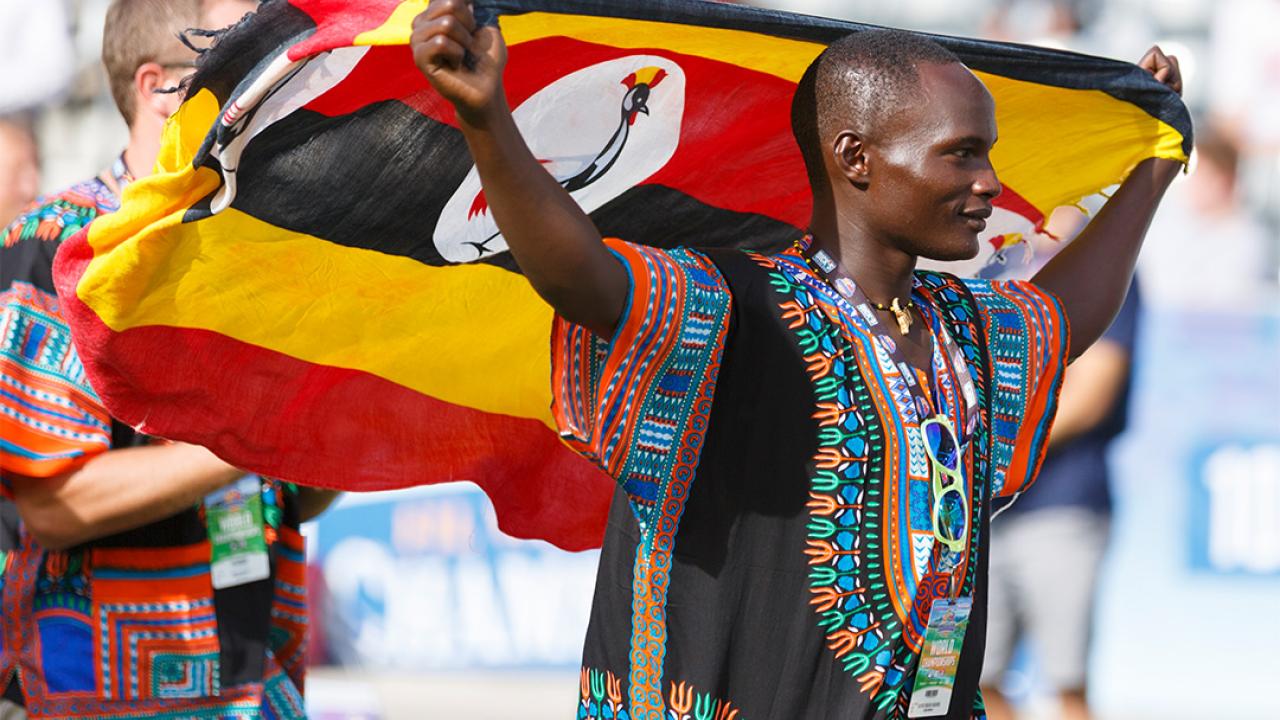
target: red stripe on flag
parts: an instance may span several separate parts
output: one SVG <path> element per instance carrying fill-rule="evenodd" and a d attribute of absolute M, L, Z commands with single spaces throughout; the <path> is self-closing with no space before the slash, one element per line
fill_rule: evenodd
<path fill-rule="evenodd" d="M 296 60 L 328 50 L 351 45 L 358 35 L 382 27 L 402 0 L 362 0 L 355 2 L 348 0 L 289 0 L 289 4 L 310 16 L 317 26 L 316 32 L 288 50 L 290 60 Z"/>
<path fill-rule="evenodd" d="M 625 49 L 562 38 L 549 38 L 513 45 L 505 78 L 508 102 L 514 108 L 557 79 L 591 65 L 629 55 L 646 54 L 670 58 L 684 69 L 687 79 L 685 109 L 679 148 L 669 163 L 645 182 L 677 189 L 709 205 L 733 211 L 760 214 L 801 228 L 808 222 L 811 206 L 807 175 L 790 127 L 790 105 L 795 83 L 734 65 L 700 57 L 653 49 Z M 346 79 L 305 107 L 328 116 L 348 114 L 373 103 L 395 99 L 440 122 L 457 126 L 453 108 L 431 89 L 413 64 L 407 47 L 373 47 Z"/>
<path fill-rule="evenodd" d="M 576 551 L 600 546 L 614 484 L 604 473 L 565 446 L 551 429 L 535 420 L 488 413 L 435 399 L 368 373 L 317 365 L 208 331 L 152 326 L 114 332 L 78 297 L 74 287 L 93 256 L 84 231 L 63 245 L 56 259 L 55 277 L 91 382 L 117 418 L 148 433 L 205 446 L 238 467 L 261 474 L 328 488 L 362 491 L 393 489 L 422 484 L 423 479 L 474 481 L 491 497 L 501 530 L 516 537 L 544 539 L 564 549 Z M 146 386 L 130 385 L 121 378 L 146 378 Z M 111 372 L 101 372 L 98 363 L 110 364 Z"/>
<path fill-rule="evenodd" d="M 1042 212 L 1009 186 L 1005 185 L 1000 195 L 992 201 L 994 206 L 999 207 L 1022 216 L 1033 223 L 1037 232 L 1043 231 L 1043 227 L 1046 219 Z"/>

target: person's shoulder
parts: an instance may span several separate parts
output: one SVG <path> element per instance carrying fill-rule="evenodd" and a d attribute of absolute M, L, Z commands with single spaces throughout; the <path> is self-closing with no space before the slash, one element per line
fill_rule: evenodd
<path fill-rule="evenodd" d="M 633 242 L 611 237 L 605 239 L 605 244 L 622 262 L 631 275 L 638 274 L 659 276 L 675 272 L 707 284 L 718 284 L 719 276 L 714 263 L 706 250 L 687 246 L 663 247 Z"/>
<path fill-rule="evenodd" d="M 0 237 L 3 247 L 12 247 L 22 242 L 36 241 L 47 242 L 61 242 L 69 238 L 102 214 L 114 211 L 118 206 L 118 199 L 102 180 L 96 177 L 72 185 L 57 192 L 39 197 L 13 220 Z"/>
<path fill-rule="evenodd" d="M 980 293 L 989 291 L 991 282 L 986 280 L 960 277 L 952 273 L 933 269 L 925 270 L 921 269 L 914 272 L 918 285 L 930 300 L 939 305 L 950 305 L 973 302 Z"/>

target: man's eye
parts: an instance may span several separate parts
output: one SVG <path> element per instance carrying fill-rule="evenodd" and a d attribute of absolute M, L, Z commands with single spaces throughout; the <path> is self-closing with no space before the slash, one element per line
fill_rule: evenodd
<path fill-rule="evenodd" d="M 957 149 L 952 151 L 953 155 L 960 158 L 966 159 L 970 158 L 974 156 L 973 150 L 966 148 L 961 149 Z"/>

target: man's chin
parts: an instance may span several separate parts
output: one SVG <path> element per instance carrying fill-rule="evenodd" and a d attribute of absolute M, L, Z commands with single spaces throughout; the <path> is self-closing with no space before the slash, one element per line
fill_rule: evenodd
<path fill-rule="evenodd" d="M 978 256 L 980 248 L 979 240 L 975 234 L 968 239 L 931 248 L 928 253 L 923 253 L 920 257 L 937 262 L 958 262 L 972 260 Z"/>

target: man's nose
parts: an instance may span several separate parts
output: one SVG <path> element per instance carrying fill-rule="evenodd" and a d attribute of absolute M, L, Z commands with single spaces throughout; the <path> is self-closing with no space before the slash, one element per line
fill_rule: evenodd
<path fill-rule="evenodd" d="M 974 179 L 973 186 L 973 190 L 974 194 L 990 198 L 994 198 L 1000 195 L 1003 189 L 1001 183 L 998 178 L 993 166 L 988 163 L 983 171 Z"/>

